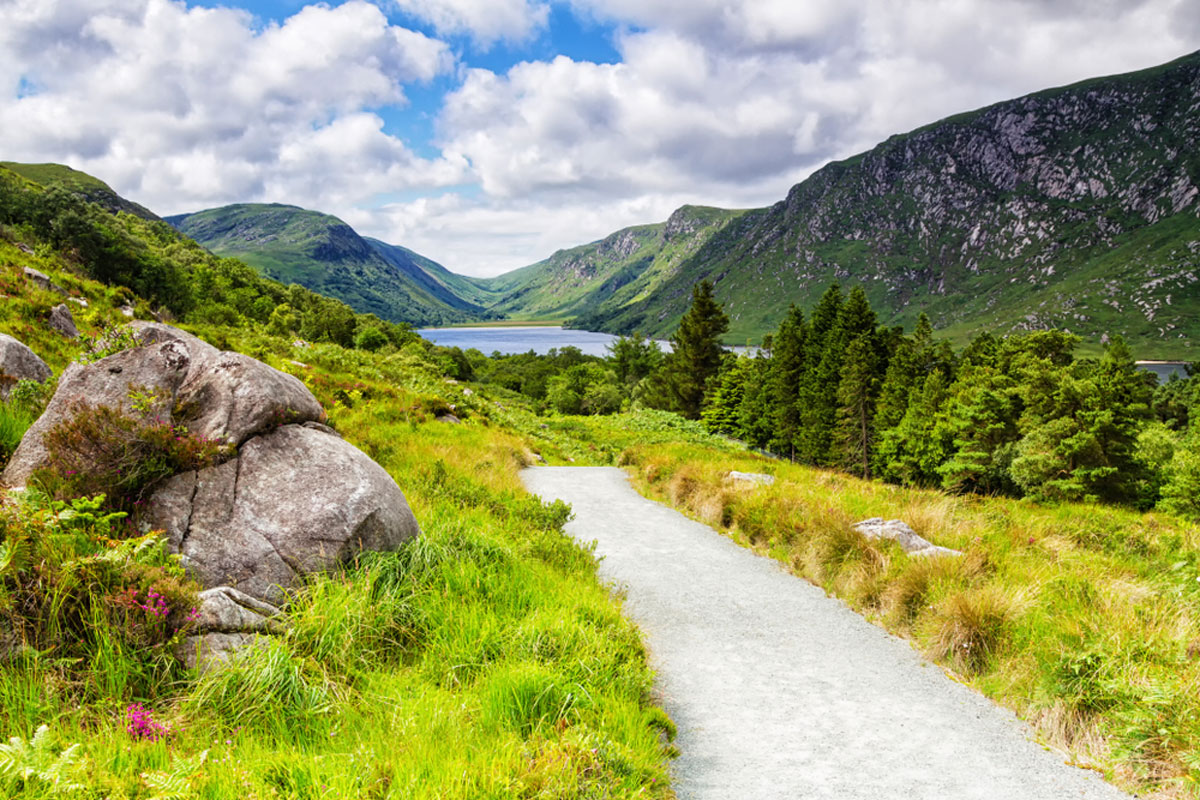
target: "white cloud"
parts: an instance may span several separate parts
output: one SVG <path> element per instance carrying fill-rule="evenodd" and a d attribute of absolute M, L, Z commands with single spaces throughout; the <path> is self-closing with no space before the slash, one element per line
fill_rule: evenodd
<path fill-rule="evenodd" d="M 1200 4 L 1185 0 L 380 0 L 310 5 L 283 22 L 260 25 L 244 10 L 188 8 L 176 0 L 0 0 L 0 158 L 60 161 L 100 176 L 124 194 L 164 214 L 254 199 L 291 202 L 335 213 L 368 234 L 414 248 L 458 270 L 481 275 L 520 266 L 627 225 L 661 220 L 683 202 L 741 207 L 781 200 L 790 186 L 825 162 L 865 150 L 887 137 L 952 114 L 1053 85 L 1154 65 L 1200 47 Z M 515 49 L 547 28 L 551 2 L 614 27 L 621 63 L 600 65 L 566 57 L 522 62 L 502 72 L 465 68 L 443 42 L 390 23 L 380 8 L 399 9 L 445 35 L 467 35 L 482 49 L 502 40 Z M 458 81 L 440 113 L 436 149 L 386 133 L 380 109 L 405 106 L 405 86 L 448 76 Z M 376 196 L 416 198 L 374 209 Z"/>
<path fill-rule="evenodd" d="M 953 114 L 1057 84 L 1155 65 L 1200 46 L 1200 8 L 1187 0 L 1088 1 L 1002 0 L 805 0 L 569 0 L 577 11 L 618 25 L 621 64 L 596 64 L 564 58 L 518 64 L 502 74 L 471 69 L 460 88 L 448 96 L 440 122 L 443 151 L 469 161 L 486 195 L 482 205 L 533 204 L 551 220 L 576 215 L 573 238 L 544 237 L 558 247 L 597 238 L 613 229 L 598 227 L 622 216 L 592 213 L 597 206 L 676 198 L 714 204 L 765 205 L 781 199 L 792 184 L 824 163 L 868 149 L 885 138 Z M 542 251 L 509 263 L 512 268 L 547 255 Z M 668 210 L 640 221 L 662 220 Z"/>
<path fill-rule="evenodd" d="M 468 34 L 485 47 L 499 40 L 525 41 L 538 30 L 546 27 L 549 14 L 549 3 L 526 0 L 391 0 L 395 7 L 432 25 L 441 34 Z"/>
<path fill-rule="evenodd" d="M 20 0 L 0 5 L 0 73 L 9 91 L 0 96 L 0 149 L 9 159 L 62 161 L 110 180 L 117 189 L 166 214 L 227 202 L 270 198 L 318 206 L 360 198 L 365 193 L 444 186 L 462 179 L 462 160 L 417 157 L 402 141 L 384 132 L 382 120 L 368 109 L 405 103 L 404 84 L 429 80 L 455 68 L 446 44 L 391 24 L 374 4 L 355 0 L 336 7 L 310 5 L 283 22 L 256 29 L 250 15 L 236 10 L 192 8 L 166 0 L 88 0 L 84 2 Z M 35 92 L 18 97 L 18 85 L 32 86 Z"/>

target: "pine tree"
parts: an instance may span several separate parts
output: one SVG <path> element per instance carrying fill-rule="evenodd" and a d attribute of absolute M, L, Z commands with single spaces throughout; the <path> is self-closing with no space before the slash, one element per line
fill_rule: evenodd
<path fill-rule="evenodd" d="M 832 325 L 822 339 L 820 355 L 815 368 L 808 376 L 802 397 L 803 421 L 797 448 L 797 456 L 805 462 L 820 465 L 831 465 L 837 460 L 834 451 L 834 430 L 838 422 L 838 390 L 847 349 L 852 341 L 860 336 L 868 336 L 870 348 L 876 348 L 876 317 L 861 287 L 856 285 L 844 302 L 840 302 L 840 289 L 834 285 L 825 295 L 833 294 L 830 305 L 837 301 L 837 313 Z M 814 331 L 817 326 L 817 316 L 826 312 L 826 298 L 823 297 L 814 314 Z"/>
<path fill-rule="evenodd" d="M 701 417 L 707 431 L 738 437 L 741 433 L 738 422 L 738 411 L 743 401 L 753 362 L 749 357 L 728 354 L 724 366 L 719 376 L 712 382 L 716 385 L 707 395 Z"/>
<path fill-rule="evenodd" d="M 853 339 L 846 350 L 837 392 L 838 418 L 834 439 L 836 465 L 844 469 L 856 472 L 864 479 L 870 477 L 870 464 L 874 439 L 874 403 L 879 380 L 877 356 L 872 333 L 862 333 Z"/>
<path fill-rule="evenodd" d="M 678 328 L 670 339 L 672 351 L 666 358 L 659 374 L 661 390 L 656 398 L 656 402 L 691 419 L 699 419 L 708 383 L 720 370 L 723 350 L 719 339 L 728 329 L 729 319 L 713 297 L 713 285 L 706 279 L 693 287 L 692 304 L 681 320 Z"/>
<path fill-rule="evenodd" d="M 787 313 L 774 338 L 766 393 L 771 406 L 771 422 L 773 430 L 769 440 L 769 445 L 773 451 L 782 455 L 793 456 L 801 422 L 800 388 L 805 363 L 807 330 L 802 311 L 793 304 L 789 306 Z"/>
<path fill-rule="evenodd" d="M 799 429 L 793 441 L 793 458 L 804 463 L 823 463 L 828 449 L 828 439 L 834 420 L 836 404 L 837 373 L 840 366 L 826 357 L 829 339 L 834 335 L 844 301 L 839 284 L 832 284 L 823 294 L 813 311 L 804 346 L 804 360 L 800 375 L 797 406 L 800 410 Z"/>

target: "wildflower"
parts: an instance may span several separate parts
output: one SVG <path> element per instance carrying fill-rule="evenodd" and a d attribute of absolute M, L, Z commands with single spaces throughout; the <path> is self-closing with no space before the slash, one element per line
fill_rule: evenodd
<path fill-rule="evenodd" d="M 152 711 L 139 703 L 129 704 L 125 710 L 126 730 L 132 738 L 140 740 L 157 741 L 170 737 L 171 731 L 166 724 L 154 720 Z"/>

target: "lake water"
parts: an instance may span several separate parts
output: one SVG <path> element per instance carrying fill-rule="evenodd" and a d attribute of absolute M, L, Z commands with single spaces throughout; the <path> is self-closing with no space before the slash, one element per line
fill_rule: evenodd
<path fill-rule="evenodd" d="M 525 353 L 531 350 L 539 354 L 546 354 L 550 349 L 571 346 L 578 347 L 585 355 L 608 356 L 607 345 L 618 337 L 605 333 L 568 329 L 555 326 L 520 326 L 512 327 L 434 328 L 417 330 L 418 334 L 436 344 L 444 346 L 455 346 L 463 349 L 476 348 L 488 356 L 497 351 L 503 354 Z"/>

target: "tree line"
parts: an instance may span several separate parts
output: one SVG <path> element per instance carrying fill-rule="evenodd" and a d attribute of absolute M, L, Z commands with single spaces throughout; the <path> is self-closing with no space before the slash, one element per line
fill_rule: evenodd
<path fill-rule="evenodd" d="M 706 282 L 694 288 L 693 303 L 672 341 L 676 351 L 666 357 L 657 379 L 667 390 L 647 395 L 647 400 L 703 421 L 707 428 L 785 458 L 908 486 L 937 487 L 953 491 L 1026 496 L 1045 501 L 1078 500 L 1109 502 L 1200 515 L 1200 425 L 1196 379 L 1173 380 L 1158 388 L 1155 375 L 1138 369 L 1126 344 L 1117 336 L 1098 358 L 1076 358 L 1080 338 L 1062 331 L 1040 331 L 1004 337 L 981 333 L 959 352 L 935 338 L 929 319 L 922 314 L 912 333 L 881 326 L 860 286 L 846 292 L 833 284 L 807 316 L 793 304 L 778 328 L 754 355 L 722 352 L 714 365 L 713 349 L 728 323 Z"/>

